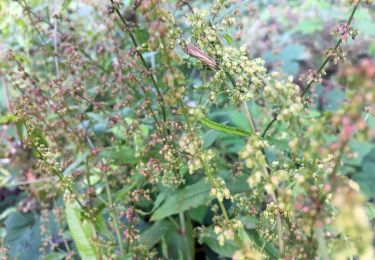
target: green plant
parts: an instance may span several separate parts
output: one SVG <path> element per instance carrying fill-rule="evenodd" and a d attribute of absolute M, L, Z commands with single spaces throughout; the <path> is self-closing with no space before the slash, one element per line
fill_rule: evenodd
<path fill-rule="evenodd" d="M 336 64 L 345 60 L 343 45 L 349 37 L 354 40 L 358 33 L 351 25 L 360 6 L 372 1 L 349 1 L 352 7 L 349 19 L 335 28 L 339 39 L 334 47 L 327 50 L 325 59 L 319 68 L 306 74 L 303 86 L 297 85 L 293 77 L 267 69 L 262 58 L 250 58 L 246 46 L 233 36 L 242 2 L 218 0 L 206 9 L 193 8 L 188 1 L 173 2 L 153 0 L 95 2 L 65 1 L 60 5 L 47 4 L 48 16 L 34 7 L 42 2 L 19 0 L 11 4 L 15 10 L 23 9 L 31 36 L 20 50 L 7 50 L 6 76 L 13 89 L 13 103 L 1 120 L 13 129 L 9 135 L 22 141 L 22 154 L 9 156 L 14 163 L 3 170 L 15 168 L 19 159 L 27 182 L 26 197 L 21 199 L 22 210 L 39 216 L 33 227 L 41 229 L 38 250 L 48 258 L 74 258 L 76 254 L 85 259 L 157 259 L 196 259 L 201 251 L 235 259 L 322 259 L 358 257 L 369 259 L 373 258 L 372 231 L 365 212 L 370 208 L 345 163 L 353 158 L 352 149 L 356 141 L 371 140 L 374 135 L 373 125 L 366 123 L 369 117 L 373 118 L 374 84 L 375 75 L 361 70 L 338 79 L 346 86 L 340 106 L 335 111 L 320 111 L 314 104 L 315 99 L 314 87 L 323 81 L 330 63 Z M 12 257 L 26 258 L 18 253 L 10 238 L 13 222 L 31 222 L 31 216 L 7 211 L 5 225 L 8 230 L 3 242 Z"/>

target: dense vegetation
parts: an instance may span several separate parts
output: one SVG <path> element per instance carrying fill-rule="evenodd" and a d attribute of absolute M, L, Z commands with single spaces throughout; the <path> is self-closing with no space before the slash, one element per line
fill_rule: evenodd
<path fill-rule="evenodd" d="M 213 1 L 105 0 L 1 0 L 0 5 L 0 243 L 2 259 L 352 259 L 374 259 L 372 222 L 375 217 L 375 106 L 375 44 L 374 5 L 371 0 L 329 1 L 217 0 Z"/>

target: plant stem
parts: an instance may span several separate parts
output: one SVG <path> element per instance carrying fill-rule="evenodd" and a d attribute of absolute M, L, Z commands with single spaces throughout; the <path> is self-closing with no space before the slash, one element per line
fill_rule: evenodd
<path fill-rule="evenodd" d="M 251 115 L 246 102 L 243 102 L 242 104 L 243 110 L 244 115 L 245 113 L 246 118 L 251 130 L 253 133 L 254 134 L 256 133 L 256 129 L 254 121 L 252 117 L 252 115 Z"/>
<path fill-rule="evenodd" d="M 187 258 L 188 260 L 192 259 L 191 255 L 190 254 L 190 249 L 188 243 L 186 231 L 186 226 L 184 213 L 182 212 L 179 213 L 180 226 L 180 230 L 181 234 L 183 237 L 184 243 L 186 250 L 187 254 Z"/>
<path fill-rule="evenodd" d="M 349 27 L 353 20 L 355 14 L 361 2 L 361 0 L 358 1 L 358 2 L 353 9 L 349 18 L 346 25 Z M 267 133 L 272 126 L 277 120 L 277 114 L 275 114 L 273 118 L 267 125 L 265 129 L 262 134 L 262 137 L 265 137 Z M 307 85 L 303 91 L 301 95 L 301 97 L 304 97 L 308 92 L 313 85 L 315 81 L 314 79 L 313 79 L 309 81 Z M 327 64 L 329 63 L 330 59 L 330 57 L 326 57 L 326 58 L 319 68 L 318 69 L 316 73 L 319 75 L 324 69 Z M 336 51 L 342 43 L 343 41 L 340 37 L 334 48 L 334 51 Z"/>
<path fill-rule="evenodd" d="M 114 206 L 112 199 L 109 183 L 108 179 L 108 175 L 106 170 L 104 170 L 104 179 L 106 192 L 109 205 L 110 213 L 113 220 L 113 223 L 116 235 L 120 249 L 121 255 L 122 257 L 124 254 L 124 250 L 122 242 L 122 238 L 120 232 L 117 215 L 117 211 Z"/>
<path fill-rule="evenodd" d="M 283 257 L 284 253 L 284 246 L 283 237 L 282 222 L 280 213 L 279 211 L 276 215 L 276 219 L 278 238 L 280 257 Z M 256 133 L 256 127 L 251 111 L 250 111 L 246 102 L 243 102 L 242 105 L 243 111 L 246 116 L 248 123 L 252 129 L 253 133 Z M 278 205 L 278 201 L 275 193 L 272 191 L 270 195 L 271 195 L 272 201 L 277 205 Z M 269 170 L 267 165 L 265 165 L 263 170 L 265 173 L 269 173 Z M 266 159 L 266 155 L 264 150 L 262 150 L 262 152 Z"/>
<path fill-rule="evenodd" d="M 142 54 L 138 49 L 138 44 L 135 38 L 135 37 L 130 29 L 128 24 L 125 19 L 120 12 L 118 6 L 119 5 L 112 0 L 110 0 L 111 3 L 114 7 L 114 9 L 124 26 L 127 33 L 128 33 L 135 48 L 135 50 L 141 61 L 146 70 L 149 72 L 151 71 L 150 68 L 146 61 L 145 60 Z M 163 117 L 164 122 L 166 122 L 166 114 L 164 100 L 162 93 L 154 77 L 152 72 L 151 72 L 150 77 L 151 80 L 157 92 L 159 98 L 162 111 Z"/>
<path fill-rule="evenodd" d="M 51 170 L 54 175 L 57 176 L 61 183 L 66 185 L 66 189 L 72 194 L 75 200 L 79 205 L 81 209 L 87 213 L 86 210 L 86 209 L 79 199 L 78 198 L 78 197 L 72 188 L 69 184 L 65 182 L 64 177 L 62 174 L 63 173 L 58 172 L 55 168 L 51 167 Z M 26 134 L 28 137 L 30 141 L 32 146 L 38 154 L 40 159 L 41 160 L 45 162 L 46 162 L 46 159 L 38 147 L 34 142 L 32 137 L 29 135 L 30 129 L 27 124 L 25 119 L 22 119 L 23 123 L 26 129 Z"/>

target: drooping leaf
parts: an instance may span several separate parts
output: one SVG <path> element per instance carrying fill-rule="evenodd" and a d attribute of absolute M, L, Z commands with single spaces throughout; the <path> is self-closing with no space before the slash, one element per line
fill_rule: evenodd
<path fill-rule="evenodd" d="M 204 125 L 209 128 L 212 129 L 225 133 L 229 135 L 242 136 L 250 136 L 251 134 L 251 133 L 247 131 L 240 128 L 234 127 L 233 127 L 215 122 L 207 118 L 199 118 L 198 120 Z"/>
<path fill-rule="evenodd" d="M 191 208 L 194 208 L 208 203 L 210 199 L 209 192 L 211 187 L 204 178 L 202 180 L 192 185 L 187 186 L 171 195 L 168 197 L 162 206 L 155 211 L 151 218 L 152 222 L 166 217 L 172 215 L 180 213 L 185 211 Z"/>
<path fill-rule="evenodd" d="M 82 259 L 97 259 L 93 245 L 90 242 L 90 228 L 86 228 L 81 220 L 81 214 L 79 210 L 75 206 L 73 203 L 67 202 L 65 205 L 65 212 L 69 230 L 72 236 L 74 242 L 77 248 L 79 254 Z"/>

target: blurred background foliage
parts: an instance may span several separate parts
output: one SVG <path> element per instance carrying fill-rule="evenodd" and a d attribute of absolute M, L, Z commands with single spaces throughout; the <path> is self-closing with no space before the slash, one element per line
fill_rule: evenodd
<path fill-rule="evenodd" d="M 42 215 L 36 208 L 37 201 L 47 194 L 33 194 L 33 185 L 43 185 L 54 180 L 36 179 L 26 171 L 31 164 L 30 155 L 21 148 L 22 127 L 11 123 L 16 121 L 12 113 L 12 99 L 18 96 L 17 91 L 9 87 L 7 72 L 9 65 L 5 58 L 7 50 L 13 49 L 16 54 L 23 53 L 21 58 L 26 66 L 36 68 L 45 62 L 40 54 L 40 61 L 35 57 L 36 48 L 43 45 L 52 46 L 51 42 L 40 36 L 30 25 L 30 21 L 17 2 L 7 0 L 0 0 L 0 68 L 1 72 L 0 93 L 0 243 L 9 249 L 9 254 L 12 258 L 23 259 L 41 259 L 40 249 L 42 242 L 41 229 L 49 235 L 49 239 L 57 244 L 61 243 L 60 239 L 71 240 L 71 235 L 56 216 L 63 213 L 52 211 L 44 211 Z M 336 24 L 347 19 L 350 7 L 342 1 L 312 0 L 298 1 L 274 0 L 260 0 L 256 1 L 237 1 L 233 8 L 240 7 L 243 29 L 231 32 L 231 41 L 249 44 L 249 52 L 252 58 L 263 57 L 269 70 L 278 70 L 293 76 L 298 81 L 299 76 L 314 68 L 318 67 L 324 56 L 322 51 L 332 46 L 336 39 L 330 34 Z M 349 40 L 345 45 L 348 61 L 345 65 L 331 66 L 322 83 L 317 88 L 315 109 L 320 112 L 335 110 L 345 96 L 344 89 L 348 79 L 356 76 L 356 72 L 365 70 L 369 77 L 374 77 L 375 73 L 375 5 L 368 8 L 361 8 L 355 18 L 354 26 L 359 29 L 359 36 L 355 41 Z M 94 60 L 98 59 L 97 54 L 93 47 L 102 41 L 105 27 L 101 26 L 101 17 L 88 2 L 105 5 L 104 1 L 59 1 L 27 0 L 28 4 L 32 10 L 50 19 L 55 11 L 69 8 L 76 11 L 71 14 L 71 19 L 76 22 L 72 37 L 76 37 L 79 46 Z M 367 207 L 368 217 L 373 221 L 375 217 L 375 140 L 349 143 L 353 150 L 353 157 L 344 158 L 345 173 L 357 182 L 368 200 Z M 243 140 L 210 130 L 203 136 L 206 148 L 214 143 L 230 155 L 240 150 L 244 145 Z M 142 237 L 143 241 L 151 247 L 160 240 L 160 235 L 169 232 L 167 244 L 180 243 L 177 232 L 170 222 L 165 221 L 152 228 Z M 111 156 L 120 164 L 135 164 L 137 152 L 126 146 L 119 146 L 115 149 L 102 150 L 102 157 Z M 116 136 L 116 129 L 108 129 L 108 118 L 89 110 L 90 122 L 84 122 L 94 133 L 105 135 L 110 132 Z M 212 110 L 210 116 L 235 125 L 246 128 L 244 117 L 233 107 L 223 110 Z M 215 252 L 229 257 L 234 251 L 230 244 L 221 249 L 216 240 L 208 237 L 201 237 L 200 242 L 208 244 L 210 253 L 214 258 Z M 64 174 L 69 175 L 83 168 L 88 153 L 78 153 L 65 168 Z M 66 256 L 59 250 L 51 250 L 44 255 L 44 259 L 62 259 Z M 190 212 L 191 218 L 204 223 L 205 210 L 200 208 Z M 109 70 L 112 63 L 111 57 L 101 56 L 97 63 L 105 70 Z M 196 8 L 206 8 L 211 1 L 191 1 Z M 157 62 L 154 53 L 145 54 L 145 58 Z M 368 123 L 375 129 L 375 118 L 367 116 Z M 133 111 L 125 110 L 121 112 L 130 120 Z M 120 188 L 116 197 L 121 198 L 121 194 L 126 194 L 126 190 Z M 148 134 L 148 129 L 145 125 L 140 136 Z M 91 181 L 95 183 L 99 181 L 94 175 Z M 103 233 L 109 232 L 103 224 Z M 51 73 L 52 69 L 39 72 Z M 102 143 L 109 142 L 104 137 Z M 61 197 L 57 203 L 63 204 Z M 204 201 L 205 197 L 195 199 Z M 50 65 L 53 69 L 53 59 Z M 177 1 L 170 1 L 172 5 Z M 92 87 L 93 94 L 96 87 Z M 41 227 L 41 218 L 44 223 Z M 251 219 L 247 222 L 252 225 Z M 45 29 L 49 26 L 46 22 Z"/>

